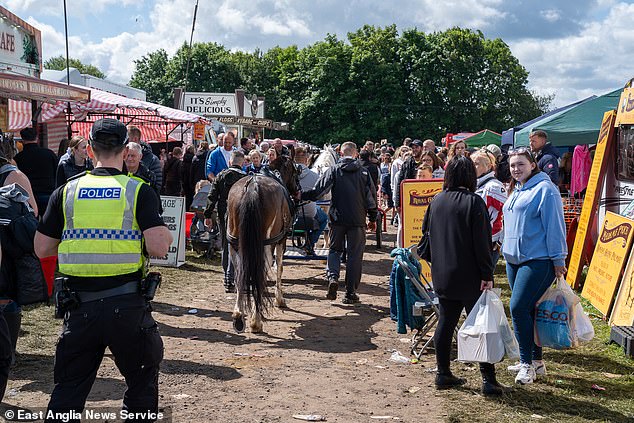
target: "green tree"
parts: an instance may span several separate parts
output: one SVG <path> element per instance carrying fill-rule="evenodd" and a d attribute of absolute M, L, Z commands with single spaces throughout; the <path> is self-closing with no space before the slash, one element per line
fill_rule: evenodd
<path fill-rule="evenodd" d="M 148 101 L 167 106 L 173 106 L 173 90 L 177 85 L 177 80 L 167 71 L 170 67 L 170 60 L 165 50 L 161 49 L 144 56 L 140 60 L 135 60 L 135 70 L 131 78 L 129 85 L 146 91 L 146 97 Z"/>
<path fill-rule="evenodd" d="M 104 79 L 106 77 L 104 73 L 94 65 L 82 63 L 79 59 L 69 58 L 69 63 L 70 67 L 77 69 L 81 74 L 86 74 L 94 76 L 98 78 Z M 65 70 L 67 66 L 66 65 L 66 58 L 61 55 L 59 56 L 53 57 L 45 61 L 43 65 L 44 69 L 57 70 Z"/>
<path fill-rule="evenodd" d="M 151 53 L 137 61 L 130 85 L 146 90 L 149 101 L 171 106 L 174 87 L 184 87 L 188 55 L 190 59 L 187 91 L 232 92 L 237 88 L 266 97 L 266 118 L 291 123 L 292 132 L 283 135 L 320 145 L 328 142 L 357 141 L 384 138 L 399 141 L 406 136 L 439 139 L 447 132 L 493 130 L 498 132 L 542 114 L 548 107 L 553 98 L 536 96 L 527 89 L 528 73 L 501 39 L 487 39 L 481 32 L 458 28 L 428 34 L 412 28 L 399 34 L 395 25 L 382 28 L 365 25 L 342 40 L 333 35 L 301 49 L 296 46 L 273 48 L 265 52 L 230 52 L 224 46 L 214 43 L 195 43 L 190 50 L 186 43 L 171 58 L 162 50 Z"/>

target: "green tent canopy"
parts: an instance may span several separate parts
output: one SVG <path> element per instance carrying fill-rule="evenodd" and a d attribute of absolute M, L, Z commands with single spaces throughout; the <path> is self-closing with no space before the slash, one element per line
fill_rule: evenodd
<path fill-rule="evenodd" d="M 501 134 L 485 129 L 474 134 L 462 140 L 470 147 L 481 147 L 486 146 L 490 144 L 501 145 Z"/>
<path fill-rule="evenodd" d="M 561 112 L 553 114 L 535 122 L 515 133 L 514 146 L 527 146 L 529 142 L 529 134 L 535 130 L 544 130 L 548 135 L 548 141 L 557 147 L 564 147 L 585 144 L 596 144 L 604 113 L 617 107 L 622 90 L 621 88 L 607 94 L 589 99 Z"/>

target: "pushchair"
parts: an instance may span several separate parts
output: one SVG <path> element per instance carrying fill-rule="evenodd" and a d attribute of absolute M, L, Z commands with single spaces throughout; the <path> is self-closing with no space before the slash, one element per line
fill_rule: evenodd
<path fill-rule="evenodd" d="M 310 236 L 311 232 L 319 229 L 319 224 L 316 219 L 305 214 L 303 205 L 309 202 L 305 202 L 300 204 L 294 216 L 289 238 L 292 244 L 286 248 L 284 257 L 294 259 L 326 259 L 327 254 L 327 250 L 321 249 L 316 250 Z"/>
<path fill-rule="evenodd" d="M 213 228 L 207 228 L 204 223 L 205 219 L 204 212 L 207 203 L 207 199 L 211 185 L 207 184 L 199 186 L 196 194 L 194 195 L 190 210 L 195 213 L 192 219 L 190 229 L 190 244 L 195 252 L 199 254 L 203 257 L 212 258 L 216 252 L 221 250 L 221 243 L 218 225 L 214 224 Z"/>

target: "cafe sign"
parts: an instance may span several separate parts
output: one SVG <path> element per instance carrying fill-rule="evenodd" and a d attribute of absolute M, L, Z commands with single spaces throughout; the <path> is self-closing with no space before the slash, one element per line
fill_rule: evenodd
<path fill-rule="evenodd" d="M 28 76 L 39 77 L 42 62 L 41 45 L 41 32 L 3 7 L 0 7 L 0 70 L 3 70 Z"/>

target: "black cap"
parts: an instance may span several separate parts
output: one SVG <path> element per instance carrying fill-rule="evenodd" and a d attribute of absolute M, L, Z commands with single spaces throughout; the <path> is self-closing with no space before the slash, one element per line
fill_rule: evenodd
<path fill-rule="evenodd" d="M 93 142 L 98 134 L 106 134 L 117 135 L 119 142 L 114 141 L 106 144 L 115 146 L 118 145 L 125 145 L 128 140 L 128 132 L 126 126 L 118 120 L 110 118 L 103 118 L 94 122 L 90 135 L 90 137 Z M 100 145 L 104 143 L 99 140 Z"/>
<path fill-rule="evenodd" d="M 411 145 L 415 145 L 418 146 L 423 147 L 423 143 L 420 139 L 416 139 L 411 142 Z"/>

